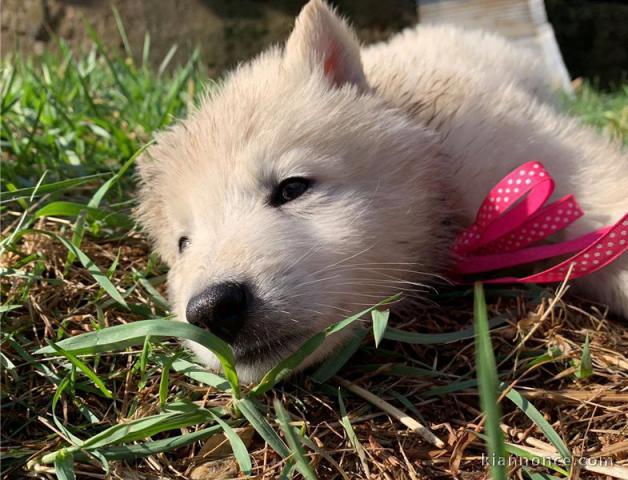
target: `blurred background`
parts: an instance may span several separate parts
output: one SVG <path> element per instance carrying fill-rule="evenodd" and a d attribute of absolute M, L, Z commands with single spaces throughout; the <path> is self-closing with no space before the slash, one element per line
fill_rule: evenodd
<path fill-rule="evenodd" d="M 118 21 L 124 25 L 130 49 L 137 61 L 141 58 L 146 34 L 150 35 L 150 61 L 159 66 L 174 44 L 178 45 L 170 65 L 183 63 L 195 48 L 199 48 L 202 60 L 212 74 L 216 74 L 253 55 L 268 45 L 284 39 L 290 30 L 295 16 L 306 1 L 302 0 L 241 1 L 233 0 L 4 0 L 2 6 L 2 56 L 15 52 L 37 54 L 57 48 L 57 38 L 63 38 L 75 52 L 89 47 L 90 27 L 108 48 L 122 48 L 124 39 L 119 34 Z M 545 0 L 545 8 L 570 77 L 584 77 L 603 89 L 616 86 L 626 79 L 628 68 L 628 3 L 624 0 Z M 387 38 L 393 33 L 426 19 L 421 17 L 431 15 L 449 1 L 426 0 L 420 2 L 424 9 L 417 8 L 417 0 L 337 0 L 332 3 L 353 22 L 362 41 L 368 43 Z M 531 4 L 531 15 L 544 2 L 528 0 L 448 0 L 453 4 L 464 7 L 475 4 L 476 12 L 510 4 Z M 497 17 L 497 23 L 506 27 L 513 18 Z M 524 16 L 530 14 L 522 11 L 518 13 Z"/>

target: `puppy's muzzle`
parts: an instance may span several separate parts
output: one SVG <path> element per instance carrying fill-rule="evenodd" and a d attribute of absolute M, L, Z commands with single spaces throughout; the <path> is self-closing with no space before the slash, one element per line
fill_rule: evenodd
<path fill-rule="evenodd" d="M 186 308 L 186 316 L 189 323 L 207 329 L 228 343 L 232 343 L 244 326 L 251 302 L 251 290 L 245 283 L 225 282 L 210 286 L 192 297 L 189 301 Z"/>

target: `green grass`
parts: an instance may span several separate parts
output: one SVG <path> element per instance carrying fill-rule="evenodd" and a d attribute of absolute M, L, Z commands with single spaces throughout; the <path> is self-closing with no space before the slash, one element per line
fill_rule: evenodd
<path fill-rule="evenodd" d="M 207 75 L 195 54 L 186 65 L 168 70 L 168 56 L 158 70 L 103 51 L 97 41 L 90 53 L 76 58 L 62 44 L 58 55 L 47 54 L 38 64 L 19 58 L 3 60 L 1 77 L 2 217 L 1 317 L 2 325 L 2 465 L 4 478 L 17 478 L 26 472 L 55 473 L 61 478 L 114 471 L 120 476 L 137 469 L 151 479 L 173 467 L 192 477 L 195 469 L 224 460 L 234 477 L 238 470 L 258 477 L 359 478 L 368 472 L 434 475 L 461 469 L 472 473 L 486 470 L 476 461 L 485 437 L 491 451 L 532 457 L 524 437 L 513 435 L 509 444 L 500 437 L 500 422 L 532 431 L 566 458 L 572 444 L 566 445 L 561 410 L 545 403 L 537 409 L 518 389 L 504 388 L 518 382 L 532 388 L 541 384 L 560 390 L 575 382 L 598 382 L 610 389 L 622 386 L 595 375 L 604 369 L 595 356 L 602 343 L 610 353 L 617 338 L 607 338 L 598 313 L 581 316 L 577 322 L 557 306 L 550 320 L 569 349 L 542 329 L 527 343 L 501 339 L 526 327 L 527 315 L 544 308 L 546 292 L 532 287 L 521 290 L 486 289 L 489 303 L 476 294 L 477 362 L 473 361 L 472 297 L 467 289 L 450 291 L 447 317 L 438 308 L 417 312 L 423 321 L 400 326 L 386 312 L 372 311 L 373 332 L 364 332 L 306 377 L 278 384 L 327 338 L 359 318 L 369 318 L 370 308 L 310 338 L 297 353 L 281 362 L 256 385 L 240 386 L 228 345 L 190 325 L 171 322 L 164 292 L 165 273 L 132 219 L 135 156 L 153 132 L 185 113 L 203 91 Z M 612 94 L 599 94 L 585 86 L 569 107 L 572 113 L 626 141 L 626 87 Z M 443 450 L 429 445 L 375 405 L 347 392 L 339 393 L 333 376 L 340 373 L 428 426 L 440 438 L 450 438 Z M 215 351 L 222 360 L 223 373 L 206 372 L 178 346 L 177 338 L 195 339 Z M 609 413 L 595 425 L 601 429 L 622 416 Z M 565 478 L 566 470 L 554 462 L 547 468 Z M 572 415 L 594 414 L 584 403 Z M 466 455 L 454 447 L 465 442 L 472 454 Z M 580 369 L 574 374 L 560 377 L 576 363 Z M 512 402 L 507 406 L 497 400 L 501 393 Z M 436 461 L 449 456 L 452 463 Z"/>
<path fill-rule="evenodd" d="M 19 187 L 32 187 L 42 175 L 46 174 L 45 183 L 97 173 L 116 171 L 149 137 L 152 132 L 170 123 L 174 117 L 182 114 L 198 95 L 204 76 L 196 55 L 192 55 L 187 64 L 171 73 L 163 73 L 165 67 L 156 72 L 145 64 L 137 66 L 119 57 L 111 59 L 96 43 L 89 54 L 76 58 L 62 45 L 60 55 L 49 54 L 36 64 L 20 58 L 4 59 L 2 73 L 2 146 L 8 161 L 3 173 L 4 182 Z"/>
<path fill-rule="evenodd" d="M 586 83 L 578 88 L 574 99 L 568 100 L 566 107 L 567 112 L 579 118 L 584 122 L 592 124 L 609 136 L 628 144 L 628 84 L 621 85 L 611 92 L 601 93 L 597 91 L 590 84 Z"/>

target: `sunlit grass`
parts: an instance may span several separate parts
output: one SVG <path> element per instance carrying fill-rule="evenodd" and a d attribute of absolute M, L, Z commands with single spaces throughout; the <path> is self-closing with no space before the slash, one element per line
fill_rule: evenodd
<path fill-rule="evenodd" d="M 107 52 L 96 43 L 89 54 L 77 57 L 62 46 L 59 55 L 48 54 L 39 64 L 20 58 L 4 59 L 1 72 L 2 222 L 2 307 L 2 351 L 3 469 L 16 477 L 28 472 L 55 473 L 66 478 L 127 468 L 155 472 L 167 465 L 188 468 L 179 455 L 203 451 L 192 467 L 214 461 L 208 445 L 230 445 L 220 458 L 235 457 L 235 472 L 270 478 L 319 475 L 352 478 L 396 468 L 438 469 L 447 464 L 437 459 L 459 455 L 458 445 L 472 435 L 474 452 L 484 451 L 483 438 L 487 438 L 492 451 L 536 458 L 522 436 L 499 440 L 505 422 L 524 422 L 564 460 L 573 454 L 556 421 L 547 420 L 554 408 L 533 406 L 523 389 L 509 385 L 538 370 L 555 390 L 574 382 L 599 381 L 601 314 L 587 317 L 562 336 L 562 344 L 541 328 L 531 345 L 518 344 L 515 361 L 502 366 L 504 345 L 501 336 L 526 328 L 527 316 L 544 307 L 548 292 L 532 287 L 522 290 L 486 290 L 489 302 L 476 298 L 477 355 L 482 361 L 474 362 L 473 312 L 468 289 L 456 289 L 440 298 L 451 307 L 445 318 L 438 309 L 421 311 L 414 322 L 399 326 L 380 303 L 310 338 L 297 353 L 276 365 L 257 385 L 240 385 L 228 345 L 188 324 L 172 322 L 164 296 L 165 268 L 152 254 L 132 218 L 135 156 L 154 130 L 162 128 L 192 105 L 207 82 L 202 64 L 194 54 L 186 64 L 169 70 L 169 55 L 158 70 Z M 626 89 L 604 96 L 586 88 L 570 107 L 576 115 L 625 140 Z M 356 337 L 313 371 L 287 387 L 280 382 L 328 337 L 356 320 L 373 320 L 373 329 L 356 330 Z M 183 351 L 176 340 L 186 338 L 202 343 L 220 356 L 223 372 L 207 372 Z M 443 448 L 431 446 L 389 411 L 400 411 L 447 440 Z M 348 375 L 382 400 L 378 404 L 336 387 L 335 375 Z M 568 470 L 555 461 L 546 468 L 564 479 Z M 553 329 L 570 322 L 559 312 L 551 318 Z M 451 399 L 455 410 L 437 411 L 438 405 Z M 613 356 L 612 339 L 606 339 L 605 354 Z M 468 469 L 486 468 L 468 460 Z M 473 404 L 459 407 L 471 395 Z"/>

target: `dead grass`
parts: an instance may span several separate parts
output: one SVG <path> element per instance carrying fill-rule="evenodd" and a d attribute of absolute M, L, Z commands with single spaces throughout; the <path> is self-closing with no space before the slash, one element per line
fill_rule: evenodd
<path fill-rule="evenodd" d="M 320 478 L 363 478 L 370 471 L 370 478 L 485 478 L 486 469 L 481 462 L 483 442 L 473 435 L 482 420 L 476 387 L 456 389 L 456 382 L 474 379 L 473 340 L 435 346 L 407 345 L 385 340 L 378 350 L 369 339 L 339 377 L 361 387 L 420 421 L 445 443 L 443 448 L 436 448 L 376 406 L 343 389 L 343 395 L 351 423 L 364 452 L 361 460 L 341 424 L 337 400 L 337 380 L 319 386 L 305 375 L 279 386 L 262 399 L 267 406 L 276 396 L 288 407 L 295 425 L 299 426 L 318 448 L 307 452 Z M 540 410 L 576 456 L 607 459 L 618 466 L 628 465 L 628 327 L 604 313 L 604 308 L 570 296 L 557 302 L 550 311 L 551 291 L 533 289 L 488 292 L 491 315 L 506 315 L 508 322 L 493 331 L 494 350 L 503 382 L 515 387 Z M 25 305 L 11 312 L 10 323 L 3 323 L 3 330 L 13 332 L 3 339 L 2 352 L 16 367 L 3 370 L 3 478 L 31 475 L 46 477 L 46 468 L 39 466 L 38 472 L 23 470 L 26 461 L 63 446 L 64 441 L 50 420 L 50 401 L 56 387 L 38 367 L 45 364 L 56 374 L 62 374 L 62 364 L 27 360 L 16 350 L 17 344 L 29 353 L 45 344 L 45 340 L 58 338 L 60 327 L 68 337 L 92 329 L 95 323 L 107 326 L 136 320 L 142 317 L 113 308 L 103 309 L 99 319 L 90 300 L 100 289 L 82 267 L 63 272 L 65 251 L 50 239 L 34 235 L 23 238 L 22 253 L 38 252 L 48 258 L 47 268 L 31 287 Z M 106 401 L 91 392 L 77 389 L 74 396 L 62 397 L 58 411 L 65 425 L 79 426 L 85 422 L 77 406 L 84 405 L 100 420 L 99 425 L 116 424 L 153 413 L 158 409 L 160 371 L 153 367 L 143 388 L 135 371 L 139 350 L 101 357 L 96 370 L 114 392 L 115 402 Z M 112 463 L 111 478 L 236 478 L 238 468 L 222 435 L 215 435 L 204 441 L 174 451 L 131 462 Z M 469 324 L 473 301 L 467 291 L 455 290 L 441 294 L 439 307 L 429 307 L 396 327 L 430 333 L 455 331 Z M 119 267 L 112 280 L 124 290 L 135 270 L 145 270 L 149 249 L 138 234 L 129 241 L 84 244 L 84 251 L 105 269 L 119 252 Z M 503 429 L 509 442 L 551 455 L 557 452 L 521 411 L 504 399 Z M 256 436 L 249 425 L 239 430 L 253 458 L 255 477 L 277 479 L 285 462 Z M 170 396 L 188 398 L 207 406 L 227 406 L 231 397 L 174 373 L 170 377 Z M 573 371 L 589 334 L 594 375 L 581 381 L 575 378 Z M 77 468 L 78 477 L 105 478 L 101 466 L 81 462 Z M 147 295 L 138 290 L 126 298 L 157 313 Z M 434 370 L 433 376 L 413 376 L 398 366 L 414 366 Z M 29 280 L 12 280 L 8 285 L 5 278 L 3 288 L 9 298 Z M 594 472 L 574 467 L 573 478 L 594 478 Z M 152 353 L 173 352 L 174 346 L 162 345 Z M 59 225 L 44 220 L 38 228 L 55 229 Z M 438 395 L 438 391 L 449 388 L 455 391 Z"/>

